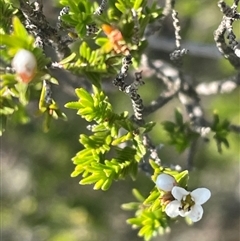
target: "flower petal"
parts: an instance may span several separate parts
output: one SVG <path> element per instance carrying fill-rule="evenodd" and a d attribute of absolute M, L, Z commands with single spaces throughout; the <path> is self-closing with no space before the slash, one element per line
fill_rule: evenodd
<path fill-rule="evenodd" d="M 185 217 L 188 216 L 191 211 L 180 210 L 179 213 L 179 214 L 181 217 Z"/>
<path fill-rule="evenodd" d="M 195 189 L 195 190 L 191 192 L 191 196 L 193 197 L 195 204 L 203 205 L 201 204 L 203 204 L 210 198 L 211 194 L 210 190 L 206 188 L 199 188 Z"/>
<path fill-rule="evenodd" d="M 184 195 L 185 196 L 189 194 L 190 193 L 183 188 L 176 186 L 174 188 L 173 186 L 172 192 L 171 190 L 173 196 L 175 196 L 173 197 L 179 201 L 181 201 Z"/>
<path fill-rule="evenodd" d="M 197 222 L 202 218 L 203 214 L 203 209 L 201 205 L 196 205 L 196 204 L 192 207 L 191 211 L 188 216 L 193 222 Z"/>
<path fill-rule="evenodd" d="M 172 218 L 174 218 L 178 216 L 179 214 L 179 208 L 181 204 L 179 201 L 175 200 L 171 202 L 166 206 L 165 211 L 168 216 Z"/>
<path fill-rule="evenodd" d="M 157 178 L 156 182 L 156 186 L 160 189 L 164 191 L 171 191 L 174 186 L 176 185 L 176 181 L 174 177 L 170 175 L 164 173 L 160 174 Z"/>

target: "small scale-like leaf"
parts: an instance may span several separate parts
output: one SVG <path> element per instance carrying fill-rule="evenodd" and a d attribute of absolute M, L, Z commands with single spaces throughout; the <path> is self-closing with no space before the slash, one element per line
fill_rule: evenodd
<path fill-rule="evenodd" d="M 219 116 L 215 110 L 213 117 L 212 130 L 216 131 L 219 123 L 220 121 Z"/>
<path fill-rule="evenodd" d="M 151 235 L 152 233 L 152 229 L 150 225 L 146 225 L 144 226 L 139 230 L 138 235 L 140 236 L 144 236 L 144 238 L 146 241 L 151 240 L 149 239 L 153 236 Z M 148 234 L 150 231 L 150 235 Z"/>
<path fill-rule="evenodd" d="M 80 102 L 67 102 L 69 103 L 65 104 L 65 107 L 68 108 L 73 109 L 77 109 L 77 110 L 81 108 L 82 106 Z"/>
<path fill-rule="evenodd" d="M 131 203 L 122 204 L 121 207 L 122 209 L 128 211 L 137 210 L 141 204 L 142 203 L 136 202 L 129 202 Z"/>
<path fill-rule="evenodd" d="M 227 119 L 224 119 L 221 124 L 221 127 L 224 129 L 228 130 L 230 123 Z"/>
<path fill-rule="evenodd" d="M 80 99 L 84 98 L 82 99 L 86 99 L 90 102 L 93 102 L 93 98 L 92 98 L 91 94 L 88 93 L 85 89 L 81 88 L 77 88 L 76 90 L 75 88 L 75 92 L 78 98 Z"/>
<path fill-rule="evenodd" d="M 14 56 L 19 49 L 20 48 L 28 49 L 29 47 L 29 46 L 24 39 L 16 36 L 10 35 L 12 36 L 6 35 L 0 35 L 1 42 L 2 46 L 4 44 L 8 46 L 9 47 L 15 48 L 10 50 L 12 51 L 9 51 L 10 55 Z"/>
<path fill-rule="evenodd" d="M 104 192 L 105 191 L 109 189 L 112 183 L 112 179 L 108 178 L 110 179 L 106 179 L 101 188 Z"/>
<path fill-rule="evenodd" d="M 154 189 L 146 199 L 145 198 L 144 204 L 150 204 L 160 197 L 160 194 L 158 190 Z"/>
<path fill-rule="evenodd" d="M 130 140 L 129 135 L 127 134 L 122 136 L 118 138 L 117 138 L 114 140 L 113 140 L 111 144 L 114 146 L 116 146 L 120 144 L 129 140 Z"/>
<path fill-rule="evenodd" d="M 161 204 L 160 199 L 159 198 L 155 200 L 149 209 L 150 211 L 154 211 L 158 210 L 162 207 Z"/>
<path fill-rule="evenodd" d="M 143 1 L 144 0 L 135 0 L 134 3 L 133 9 L 134 8 L 136 10 L 138 10 L 140 7 Z"/>
<path fill-rule="evenodd" d="M 137 189 L 133 189 L 132 192 L 134 196 L 139 202 L 143 202 L 145 199 Z"/>
<path fill-rule="evenodd" d="M 97 190 L 101 189 L 105 181 L 104 179 L 100 179 L 100 180 L 95 183 L 97 184 L 95 184 L 93 189 L 96 190 Z"/>
<path fill-rule="evenodd" d="M 76 170 L 75 170 L 71 173 L 71 177 L 75 177 L 79 175 L 81 172 Z"/>
<path fill-rule="evenodd" d="M 187 185 L 189 178 L 189 174 L 188 170 L 186 170 L 179 173 L 180 174 L 174 175 L 174 176 L 179 185 L 180 186 L 184 188 L 188 187 L 187 186 Z M 169 174 L 171 175 L 171 171 Z"/>
<path fill-rule="evenodd" d="M 121 12 L 124 13 L 126 12 L 126 9 L 124 5 L 117 3 L 115 3 L 116 8 Z"/>
<path fill-rule="evenodd" d="M 76 26 L 77 22 L 78 23 L 77 19 L 74 18 L 76 17 L 72 17 L 77 15 L 72 15 L 66 14 L 61 16 L 61 20 L 63 21 L 68 25 L 73 27 Z"/>
<path fill-rule="evenodd" d="M 86 10 L 84 2 L 79 2 L 78 4 L 78 8 L 80 12 L 85 13 L 86 11 Z"/>
<path fill-rule="evenodd" d="M 105 37 L 100 37 L 102 38 L 97 38 L 95 41 L 96 44 L 100 46 L 102 46 L 108 42 L 109 40 L 109 39 Z"/>
<path fill-rule="evenodd" d="M 150 132 L 152 129 L 156 124 L 155 122 L 149 122 L 144 125 L 145 130 L 144 133 Z"/>
<path fill-rule="evenodd" d="M 130 225 L 134 225 L 138 227 L 142 226 L 142 219 L 138 217 L 136 218 L 131 218 L 127 219 L 127 223 L 132 224 Z"/>
<path fill-rule="evenodd" d="M 176 124 L 170 121 L 164 121 L 162 124 L 165 130 L 171 133 L 172 131 L 173 133 L 175 126 L 176 128 Z"/>
<path fill-rule="evenodd" d="M 87 61 L 86 55 L 87 57 L 87 50 L 88 46 L 86 42 L 85 41 L 83 42 L 82 43 L 79 50 L 80 56 L 84 57 Z"/>
<path fill-rule="evenodd" d="M 79 11 L 79 9 L 77 5 L 76 6 L 76 1 L 68 1 L 67 5 L 70 7 L 71 12 L 76 13 L 80 12 Z"/>
<path fill-rule="evenodd" d="M 26 30 L 20 21 L 18 17 L 14 16 L 13 18 L 13 22 L 14 34 L 15 35 L 23 39 L 25 39 L 28 35 L 27 31 Z"/>
<path fill-rule="evenodd" d="M 64 65 L 70 62 L 76 57 L 76 53 L 73 52 L 73 53 L 58 63 Z"/>
<path fill-rule="evenodd" d="M 180 111 L 181 110 L 176 109 L 175 112 L 175 117 L 176 123 L 178 126 L 182 126 L 183 124 L 183 117 Z"/>

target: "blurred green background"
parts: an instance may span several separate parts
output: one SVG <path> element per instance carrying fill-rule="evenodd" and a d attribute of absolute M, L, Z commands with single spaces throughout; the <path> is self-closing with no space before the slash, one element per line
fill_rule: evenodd
<path fill-rule="evenodd" d="M 143 240 L 137 236 L 137 230 L 132 230 L 125 220 L 134 214 L 121 210 L 120 205 L 134 200 L 131 192 L 132 188 L 138 188 L 144 195 L 148 195 L 154 184 L 144 173 L 139 172 L 137 181 L 128 180 L 114 183 L 108 192 L 94 191 L 91 186 L 79 186 L 80 177 L 71 179 L 70 175 L 74 168 L 71 159 L 82 147 L 78 141 L 80 133 L 84 133 L 88 124 L 71 110 L 64 110 L 68 117 L 68 122 L 57 121 L 53 123 L 48 133 L 43 133 L 41 127 L 42 121 L 34 115 L 37 108 L 37 102 L 32 102 L 28 107 L 28 111 L 32 118 L 32 123 L 20 126 L 9 123 L 8 128 L 1 139 L 1 238 L 5 241 L 105 241 L 113 240 L 118 241 L 128 240 L 135 241 Z M 217 147 L 213 141 L 198 143 L 196 150 L 194 162 L 194 169 L 190 174 L 190 189 L 203 186 L 209 188 L 212 193 L 211 200 L 204 205 L 205 213 L 201 221 L 190 227 L 182 220 L 172 226 L 171 233 L 154 238 L 153 240 L 170 241 L 240 241 L 239 231 L 240 223 L 240 188 L 239 171 L 240 139 L 238 134 L 231 134 L 229 137 L 230 149 L 224 149 L 222 154 L 217 153 Z M 221 21 L 222 16 L 217 6 L 217 1 L 200 0 L 188 1 L 177 1 L 176 7 L 182 26 L 182 40 L 202 44 L 210 44 L 214 49 L 213 32 Z M 234 70 L 227 61 L 221 58 L 209 58 L 190 55 L 185 58 L 184 71 L 194 78 L 197 82 L 218 80 L 226 78 L 235 74 Z M 240 92 L 239 88 L 232 93 L 214 96 L 202 97 L 202 103 L 207 117 L 211 118 L 213 111 L 218 110 L 219 115 L 230 120 L 234 124 L 240 124 Z M 54 87 L 54 96 L 58 101 L 63 109 L 65 103 L 74 99 L 74 88 L 81 86 L 81 81 L 64 73 L 55 72 L 56 76 L 59 80 L 60 86 Z M 182 108 L 178 100 L 174 100 L 147 118 L 157 123 L 151 134 L 153 141 L 157 144 L 164 142 L 164 137 L 160 123 L 165 120 L 172 120 L 174 116 L 174 110 L 176 106 Z M 172 146 L 165 145 L 158 153 L 164 165 L 177 164 L 186 166 L 187 151 L 179 155 Z M 139 89 L 145 103 L 148 103 L 163 90 L 160 80 L 146 79 L 146 85 Z M 115 111 L 119 113 L 124 110 L 132 111 L 130 99 L 122 93 L 115 92 L 111 90 L 109 94 Z M 53 25 L 60 10 L 57 6 L 57 1 L 44 1 L 44 13 Z M 162 59 L 169 62 L 168 52 L 154 49 L 149 46 L 147 50 L 148 57 L 152 59 Z M 173 39 L 173 31 L 169 17 L 165 22 L 162 30 L 159 35 L 166 38 Z M 239 22 L 234 25 L 238 40 L 240 40 L 240 26 Z"/>

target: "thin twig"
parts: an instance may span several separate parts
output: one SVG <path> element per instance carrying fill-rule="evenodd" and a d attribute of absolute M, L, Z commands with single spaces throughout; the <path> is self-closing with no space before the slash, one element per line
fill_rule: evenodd
<path fill-rule="evenodd" d="M 210 95 L 219 94 L 230 93 L 235 90 L 239 85 L 240 87 L 240 74 L 239 74 L 236 76 L 232 77 L 225 80 L 208 82 L 198 84 L 195 89 L 196 89 L 197 94 L 202 95 Z"/>
<path fill-rule="evenodd" d="M 55 28 L 51 27 L 45 16 L 42 11 L 42 7 L 37 5 L 37 2 L 35 2 L 35 9 L 27 2 L 23 0 L 19 0 L 20 4 L 20 9 L 22 12 L 27 22 L 27 23 L 31 28 L 30 27 L 31 32 L 35 37 L 39 37 L 39 38 L 43 45 L 50 45 L 54 47 L 60 58 L 67 56 L 70 54 L 70 50 L 67 45 L 62 39 L 58 32 Z"/>
<path fill-rule="evenodd" d="M 238 43 L 236 40 L 236 36 L 234 35 L 232 25 L 235 20 L 236 20 L 235 15 L 236 17 L 236 9 L 239 2 L 240 1 L 235 1 L 232 7 L 227 6 L 225 2 L 222 0 L 218 1 L 218 5 L 220 9 L 223 13 L 224 15 L 220 24 L 217 29 L 214 33 L 214 39 L 216 43 L 216 45 L 220 52 L 231 64 L 234 68 L 239 69 L 240 69 L 240 63 Z M 225 33 L 229 34 L 226 36 L 229 40 L 229 44 L 228 46 L 225 40 Z"/>

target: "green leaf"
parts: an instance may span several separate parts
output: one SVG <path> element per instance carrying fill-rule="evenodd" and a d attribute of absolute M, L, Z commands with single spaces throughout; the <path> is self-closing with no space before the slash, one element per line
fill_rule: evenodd
<path fill-rule="evenodd" d="M 178 126 L 182 126 L 183 124 L 183 117 L 180 111 L 181 110 L 175 109 L 175 117 L 176 123 Z"/>
<path fill-rule="evenodd" d="M 8 35 L 0 35 L 1 44 L 3 45 L 7 45 L 9 47 L 14 48 L 14 53 L 12 50 L 10 53 L 13 57 L 19 49 L 20 48 L 28 49 L 29 47 L 29 46 L 23 38 L 18 37 L 11 35 L 12 36 Z"/>
<path fill-rule="evenodd" d="M 228 148 L 230 147 L 228 140 L 226 138 L 222 138 L 221 141 L 221 143 L 223 143 L 227 149 Z"/>
<path fill-rule="evenodd" d="M 122 204 L 121 207 L 123 210 L 128 211 L 134 210 L 138 209 L 138 208 L 140 204 L 137 202 L 129 202 L 131 203 Z"/>
<path fill-rule="evenodd" d="M 13 18 L 13 22 L 14 34 L 15 35 L 23 39 L 27 37 L 28 35 L 27 31 L 26 30 L 20 21 L 18 17 L 14 16 Z"/>
<path fill-rule="evenodd" d="M 180 187 L 186 188 L 188 183 L 189 177 L 189 173 L 186 169 L 185 171 L 183 171 L 176 175 L 174 175 L 174 177 L 178 183 Z"/>
<path fill-rule="evenodd" d="M 124 5 L 117 3 L 115 3 L 116 8 L 121 12 L 124 13 L 126 12 L 126 7 Z"/>
<path fill-rule="evenodd" d="M 144 133 L 147 133 L 151 131 L 152 129 L 156 124 L 155 122 L 149 122 L 144 125 L 145 130 Z"/>
<path fill-rule="evenodd" d="M 108 42 L 109 42 L 109 39 L 104 37 L 100 37 L 102 38 L 97 38 L 95 41 L 96 44 L 100 46 L 102 46 Z"/>
<path fill-rule="evenodd" d="M 72 27 L 75 27 L 78 22 L 78 21 L 73 19 L 73 15 L 69 15 L 68 14 L 61 16 L 61 20 L 63 21 L 68 25 Z"/>
<path fill-rule="evenodd" d="M 82 106 L 80 102 L 69 102 L 65 104 L 66 109 L 67 108 L 74 109 L 78 109 L 79 110 Z"/>
<path fill-rule="evenodd" d="M 115 146 L 116 146 L 131 139 L 132 138 L 132 134 L 131 133 L 127 133 L 127 134 L 115 139 L 116 140 L 112 141 L 112 145 Z"/>
<path fill-rule="evenodd" d="M 81 2 L 79 2 L 78 7 L 78 8 L 80 12 L 85 13 L 86 11 L 85 5 Z"/>
<path fill-rule="evenodd" d="M 85 89 L 81 88 L 77 88 L 75 91 L 76 94 L 80 100 L 84 99 L 88 101 L 89 103 L 93 103 L 93 98 Z"/>
<path fill-rule="evenodd" d="M 86 42 L 83 42 L 81 45 L 79 50 L 80 56 L 84 57 L 86 61 L 88 60 L 87 56 L 87 52 L 88 46 Z"/>
<path fill-rule="evenodd" d="M 73 52 L 73 53 L 58 63 L 63 65 L 69 63 L 70 62 L 76 57 L 76 53 Z"/>
<path fill-rule="evenodd" d="M 175 123 L 174 123 L 170 121 L 164 121 L 162 124 L 165 130 L 169 132 L 169 133 L 174 132 L 175 126 L 176 126 Z"/>
<path fill-rule="evenodd" d="M 222 129 L 228 130 L 229 128 L 230 122 L 226 119 L 223 120 L 221 125 Z"/>
<path fill-rule="evenodd" d="M 145 199 L 144 204 L 147 204 L 145 205 L 150 204 L 152 203 L 160 197 L 160 195 L 159 191 L 155 189 L 155 190 L 152 191 L 149 196 Z"/>
<path fill-rule="evenodd" d="M 96 182 L 93 189 L 96 190 L 97 190 L 101 189 L 104 183 L 104 179 L 100 179 L 100 180 Z"/>
<path fill-rule="evenodd" d="M 145 199 L 137 189 L 133 189 L 132 191 L 133 195 L 139 202 L 143 202 Z"/>
<path fill-rule="evenodd" d="M 220 121 L 219 118 L 219 116 L 215 110 L 213 117 L 212 131 L 213 130 L 217 130 L 217 127 Z"/>
<path fill-rule="evenodd" d="M 110 179 L 105 180 L 105 181 L 102 186 L 101 189 L 104 191 L 108 190 L 110 187 L 112 183 L 112 179 L 108 178 Z"/>
<path fill-rule="evenodd" d="M 70 11 L 74 13 L 78 13 L 79 11 L 79 10 L 78 6 L 77 6 L 75 1 L 68 1 L 68 2 L 67 6 L 68 4 L 70 8 Z"/>
<path fill-rule="evenodd" d="M 136 10 L 138 10 L 142 4 L 143 0 L 135 0 L 134 3 L 133 9 L 134 8 Z"/>

